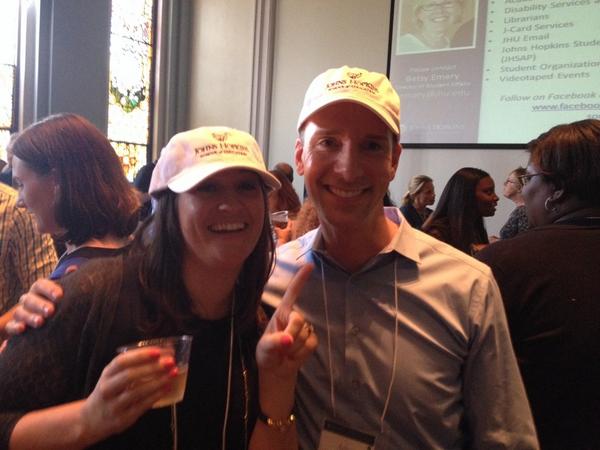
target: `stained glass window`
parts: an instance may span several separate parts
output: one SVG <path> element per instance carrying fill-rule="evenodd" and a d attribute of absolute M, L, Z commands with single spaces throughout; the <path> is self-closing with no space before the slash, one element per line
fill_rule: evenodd
<path fill-rule="evenodd" d="M 151 87 L 153 48 L 153 0 L 112 0 L 112 8 L 110 53 L 109 107 L 108 120 L 108 136 L 120 158 L 127 177 L 132 180 L 137 171 L 146 163 L 150 148 L 151 100 Z"/>
<path fill-rule="evenodd" d="M 6 161 L 6 156 L 5 147 L 9 139 L 11 132 L 16 131 L 16 107 L 15 100 L 17 73 L 18 36 L 19 16 L 19 0 L 2 0 L 2 12 L 0 15 L 0 158 Z"/>

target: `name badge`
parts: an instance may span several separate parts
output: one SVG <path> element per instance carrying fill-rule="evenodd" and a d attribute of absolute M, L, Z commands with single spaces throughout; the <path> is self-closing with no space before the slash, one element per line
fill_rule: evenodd
<path fill-rule="evenodd" d="M 375 436 L 341 425 L 330 420 L 325 420 L 321 433 L 318 450 L 374 450 Z"/>

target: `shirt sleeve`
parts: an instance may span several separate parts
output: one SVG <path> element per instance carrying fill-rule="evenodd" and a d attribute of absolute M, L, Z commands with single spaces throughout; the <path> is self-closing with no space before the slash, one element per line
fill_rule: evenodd
<path fill-rule="evenodd" d="M 529 405 L 512 346 L 499 289 L 492 277 L 474 289 L 474 297 L 470 308 L 472 321 L 469 355 L 465 364 L 463 393 L 467 418 L 467 432 L 470 448 L 479 449 L 538 449 L 539 446 Z"/>
<path fill-rule="evenodd" d="M 80 381 L 85 375 L 85 359 L 82 355 L 82 332 L 86 324 L 89 307 L 78 299 L 66 297 L 59 303 L 55 316 L 39 329 L 29 330 L 24 335 L 11 337 L 0 358 L 0 450 L 7 449 L 13 429 L 22 416 L 29 412 L 75 400 L 81 396 Z"/>
<path fill-rule="evenodd" d="M 26 210 L 19 208 L 15 208 L 14 221 L 10 238 L 10 251 L 18 283 L 14 303 L 22 293 L 29 289 L 32 283 L 40 278 L 45 278 L 49 276 L 57 262 L 57 258 L 52 239 L 48 234 L 40 235 L 37 231 L 32 217 Z"/>

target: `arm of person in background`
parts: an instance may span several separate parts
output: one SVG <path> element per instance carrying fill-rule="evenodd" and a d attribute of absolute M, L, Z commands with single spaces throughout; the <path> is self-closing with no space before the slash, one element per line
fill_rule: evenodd
<path fill-rule="evenodd" d="M 304 362 L 316 348 L 318 342 L 310 324 L 306 323 L 302 315 L 292 308 L 303 286 L 313 269 L 313 265 L 306 265 L 299 270 L 287 289 L 282 301 L 274 313 L 257 346 L 256 356 L 259 373 L 259 403 L 261 412 L 276 424 L 269 426 L 262 420 L 257 421 L 250 442 L 250 449 L 276 449 L 281 450 L 298 448 L 297 432 L 295 422 L 290 420 L 293 407 L 297 373 Z"/>
<path fill-rule="evenodd" d="M 39 279 L 32 284 L 30 290 L 21 296 L 19 303 L 1 318 L 6 322 L 4 332 L 7 337 L 23 333 L 28 327 L 39 328 L 44 324 L 45 320 L 49 318 L 54 314 L 55 308 L 54 302 L 59 301 L 63 295 L 62 287 L 57 283 L 53 281 L 45 279 Z"/>

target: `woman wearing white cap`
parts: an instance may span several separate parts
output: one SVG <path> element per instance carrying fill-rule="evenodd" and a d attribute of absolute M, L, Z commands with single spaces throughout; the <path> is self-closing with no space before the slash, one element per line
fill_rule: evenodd
<path fill-rule="evenodd" d="M 267 191 L 278 186 L 277 180 L 266 171 L 257 142 L 247 133 L 223 127 L 205 127 L 175 135 L 163 151 L 155 169 L 149 191 L 155 202 L 154 216 L 141 231 L 130 255 L 93 262 L 63 280 L 64 297 L 57 308 L 56 317 L 39 330 L 11 339 L 0 360 L 0 410 L 0 448 L 81 448 L 96 444 L 94 448 L 127 449 L 172 448 L 176 439 L 180 448 L 297 448 L 296 433 L 292 410 L 296 371 L 317 345 L 316 337 L 301 315 L 291 309 L 294 299 L 310 269 L 301 270 L 282 305 L 266 328 L 259 312 L 260 295 L 271 269 L 274 246 L 267 211 Z M 115 354 L 117 347 L 143 338 L 188 334 L 194 336 L 185 397 L 175 408 L 149 409 L 170 387 L 177 371 L 172 357 L 161 357 L 153 347 Z"/>

